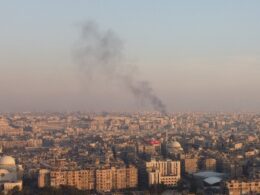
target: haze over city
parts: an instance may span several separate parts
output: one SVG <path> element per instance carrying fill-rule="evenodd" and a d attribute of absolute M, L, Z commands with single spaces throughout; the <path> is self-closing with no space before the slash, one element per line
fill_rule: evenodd
<path fill-rule="evenodd" d="M 189 3 L 182 1 L 114 1 L 34 1 L 1 2 L 0 10 L 1 31 L 0 36 L 0 102 L 1 112 L 34 111 L 125 111 L 162 110 L 152 104 L 161 100 L 168 112 L 191 111 L 228 111 L 259 112 L 260 106 L 260 94 L 259 89 L 260 77 L 259 54 L 260 50 L 259 1 L 189 1 Z M 89 74 L 89 69 L 82 68 L 76 54 L 83 41 L 81 36 L 82 30 L 89 22 L 94 24 L 100 33 L 105 36 L 108 31 L 114 36 L 115 40 L 120 42 L 115 51 L 120 60 L 116 59 L 116 71 L 121 72 L 108 76 L 104 76 L 108 70 L 96 70 L 94 75 Z M 146 83 L 149 94 L 138 95 L 134 92 L 141 87 L 140 83 Z M 131 86 L 126 84 L 126 75 L 132 79 Z M 115 58 L 109 58 L 109 63 L 114 63 Z M 101 62 L 94 59 L 95 65 Z"/>
<path fill-rule="evenodd" d="M 187 1 L 165 0 L 158 1 L 148 0 L 75 0 L 71 1 L 65 0 L 2 1 L 0 10 L 0 195 L 247 195 L 260 194 L 260 57 L 260 24 L 260 1 L 254 0 L 193 0 Z"/>

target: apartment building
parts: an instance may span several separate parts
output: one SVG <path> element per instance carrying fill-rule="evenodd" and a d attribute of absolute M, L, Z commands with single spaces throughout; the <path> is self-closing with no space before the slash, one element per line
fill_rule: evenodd
<path fill-rule="evenodd" d="M 38 181 L 38 186 L 43 187 L 47 186 L 58 187 L 62 185 L 68 186 L 72 186 L 79 189 L 84 190 L 96 190 L 100 192 L 108 192 L 112 190 L 118 190 L 137 187 L 138 181 L 138 174 L 137 170 L 134 166 L 122 167 L 113 167 L 107 166 L 109 167 L 102 167 L 95 169 L 78 170 L 66 171 L 50 171 L 45 169 L 39 170 Z"/>
<path fill-rule="evenodd" d="M 181 177 L 181 168 L 180 161 L 164 160 L 157 161 L 153 159 L 149 162 L 146 162 L 146 169 L 148 176 L 148 182 L 149 186 L 154 185 L 160 184 L 164 184 L 168 186 L 173 186 L 177 184 Z"/>
<path fill-rule="evenodd" d="M 250 194 L 260 194 L 260 179 L 256 179 L 256 180 L 247 181 L 239 180 L 234 180 L 228 181 L 225 183 L 225 187 L 228 195 L 233 195 Z"/>

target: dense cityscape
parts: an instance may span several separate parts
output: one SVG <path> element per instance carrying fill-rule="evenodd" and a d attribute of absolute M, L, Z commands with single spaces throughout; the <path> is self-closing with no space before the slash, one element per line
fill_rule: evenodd
<path fill-rule="evenodd" d="M 2 114 L 0 118 L 0 143 L 1 147 L 0 170 L 0 183 L 2 192 L 14 194 L 40 194 L 44 192 L 50 194 L 158 194 L 260 194 L 260 115 L 252 113 L 186 113 L 162 114 L 155 112 L 133 113 L 77 113 L 18 113 Z"/>
<path fill-rule="evenodd" d="M 168 0 L 157 1 L 145 0 L 77 0 L 73 1 L 33 0 L 19 1 L 1 1 L 0 12 L 1 29 L 0 34 L 0 195 L 260 195 L 260 92 L 259 88 L 260 80 L 260 0 L 214 0 L 192 0 L 188 1 Z"/>

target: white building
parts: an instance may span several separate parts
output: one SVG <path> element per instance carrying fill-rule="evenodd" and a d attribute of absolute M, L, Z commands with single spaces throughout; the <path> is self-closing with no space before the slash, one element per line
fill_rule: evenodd
<path fill-rule="evenodd" d="M 22 178 L 21 180 L 23 169 L 22 171 L 22 167 L 20 165 L 16 165 L 15 160 L 13 157 L 9 156 L 4 156 L 0 158 L 0 186 L 2 190 L 2 191 L 7 192 L 11 190 L 16 187 L 20 190 L 22 189 Z"/>
<path fill-rule="evenodd" d="M 153 159 L 149 162 L 146 162 L 146 170 L 148 174 L 148 182 L 151 187 L 151 185 L 164 184 L 168 186 L 175 186 L 180 179 L 181 177 L 181 170 L 180 161 L 165 160 L 161 161 L 157 161 Z"/>

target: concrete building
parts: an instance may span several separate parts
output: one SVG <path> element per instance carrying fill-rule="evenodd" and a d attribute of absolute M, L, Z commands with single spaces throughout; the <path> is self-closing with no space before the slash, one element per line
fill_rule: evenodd
<path fill-rule="evenodd" d="M 96 170 L 96 189 L 97 191 L 108 192 L 112 190 L 112 170 L 109 168 L 103 168 L 105 169 L 100 169 Z"/>
<path fill-rule="evenodd" d="M 198 171 L 198 158 L 186 158 L 182 160 L 183 168 L 184 173 L 188 173 L 189 174 L 194 173 Z"/>
<path fill-rule="evenodd" d="M 138 175 L 137 170 L 134 166 L 131 166 L 127 167 L 114 167 L 101 169 L 97 169 L 96 172 L 96 190 L 99 191 L 104 192 L 108 192 L 112 190 L 119 190 L 124 189 L 133 188 L 137 187 L 138 183 Z"/>
<path fill-rule="evenodd" d="M 203 166 L 204 170 L 215 171 L 216 171 L 216 159 L 212 158 L 208 158 L 203 161 Z"/>
<path fill-rule="evenodd" d="M 49 185 L 50 181 L 50 171 L 46 169 L 42 169 L 39 171 L 38 180 L 38 187 L 41 188 L 42 188 Z"/>
<path fill-rule="evenodd" d="M 109 192 L 112 190 L 119 190 L 124 189 L 133 188 L 137 187 L 138 181 L 138 175 L 137 170 L 133 165 L 128 167 L 106 167 L 94 169 L 79 170 L 63 171 L 51 171 L 44 169 L 40 169 L 38 177 L 38 187 L 43 187 L 47 186 L 58 187 L 62 185 L 72 186 L 78 189 L 85 190 L 96 190 L 100 192 Z"/>
<path fill-rule="evenodd" d="M 60 185 L 64 185 L 76 187 L 76 188 L 84 190 L 92 190 L 94 189 L 95 181 L 95 171 L 92 169 L 90 169 L 88 170 L 67 171 L 51 171 L 50 174 L 50 186 L 55 187 L 59 187 Z"/>
<path fill-rule="evenodd" d="M 250 194 L 260 194 L 260 179 L 256 179 L 258 180 L 247 181 L 239 180 L 233 180 L 225 182 L 225 186 L 228 195 L 233 195 Z"/>
<path fill-rule="evenodd" d="M 180 161 L 165 160 L 163 161 L 157 161 L 153 159 L 149 162 L 146 162 L 146 169 L 148 176 L 148 182 L 149 186 L 154 185 L 160 184 L 164 184 L 168 186 L 173 186 L 177 184 L 181 177 L 181 170 Z"/>

